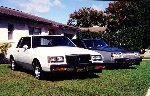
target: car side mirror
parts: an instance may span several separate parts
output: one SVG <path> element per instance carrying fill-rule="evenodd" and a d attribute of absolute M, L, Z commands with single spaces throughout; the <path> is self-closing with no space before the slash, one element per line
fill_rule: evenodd
<path fill-rule="evenodd" d="M 27 47 L 29 46 L 25 45 L 22 47 L 26 50 L 29 48 Z"/>

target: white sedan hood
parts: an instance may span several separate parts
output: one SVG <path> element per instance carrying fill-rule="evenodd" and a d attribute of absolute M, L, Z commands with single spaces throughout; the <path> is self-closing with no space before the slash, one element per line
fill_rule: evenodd
<path fill-rule="evenodd" d="M 40 52 L 40 54 L 46 54 L 52 56 L 60 56 L 64 55 L 77 54 L 85 54 L 98 55 L 102 55 L 100 53 L 86 49 L 82 48 L 74 47 L 70 47 L 64 46 L 58 47 L 59 46 L 55 47 L 41 47 L 35 48 L 35 50 L 33 51 Z"/>

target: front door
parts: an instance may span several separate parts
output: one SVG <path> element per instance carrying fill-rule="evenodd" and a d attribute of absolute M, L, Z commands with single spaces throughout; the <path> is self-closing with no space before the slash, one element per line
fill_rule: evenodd
<path fill-rule="evenodd" d="M 30 69 L 32 64 L 31 65 L 32 61 L 30 60 L 31 58 L 30 59 L 31 54 L 30 56 L 32 48 L 31 47 L 31 37 L 24 37 L 22 38 L 21 39 L 18 44 L 16 50 L 17 48 L 15 55 L 15 59 L 19 64 L 25 68 Z"/>

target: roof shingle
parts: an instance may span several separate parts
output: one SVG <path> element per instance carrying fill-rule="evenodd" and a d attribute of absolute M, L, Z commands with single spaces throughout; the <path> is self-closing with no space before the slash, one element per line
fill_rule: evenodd
<path fill-rule="evenodd" d="M 80 31 L 84 31 L 97 32 L 103 32 L 107 30 L 107 28 L 106 27 L 102 27 L 96 26 L 98 27 L 85 27 L 87 28 L 83 27 L 80 27 L 79 29 Z"/>
<path fill-rule="evenodd" d="M 5 7 L 1 6 L 0 9 L 0 13 L 3 14 L 9 15 L 22 18 L 28 19 L 36 21 L 39 21 L 47 23 L 52 23 L 50 20 L 43 18 L 33 15 L 27 13 L 17 10 Z"/>
<path fill-rule="evenodd" d="M 50 20 L 44 18 L 29 14 L 30 13 L 27 13 L 17 10 L 2 6 L 0 8 L 0 14 L 5 14 L 6 15 L 13 16 L 25 19 L 32 20 L 39 22 L 43 22 L 48 24 L 52 24 L 52 26 L 56 26 L 54 27 L 60 26 L 72 28 L 76 28 L 74 27 L 72 27 L 65 24 L 60 23 Z"/>

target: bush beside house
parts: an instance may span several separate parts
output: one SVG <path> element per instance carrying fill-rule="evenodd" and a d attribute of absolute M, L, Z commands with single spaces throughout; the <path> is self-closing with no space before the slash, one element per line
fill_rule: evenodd
<path fill-rule="evenodd" d="M 0 63 L 4 63 L 5 61 L 5 56 L 7 53 L 7 49 L 11 47 L 11 43 L 7 42 L 0 42 Z"/>

